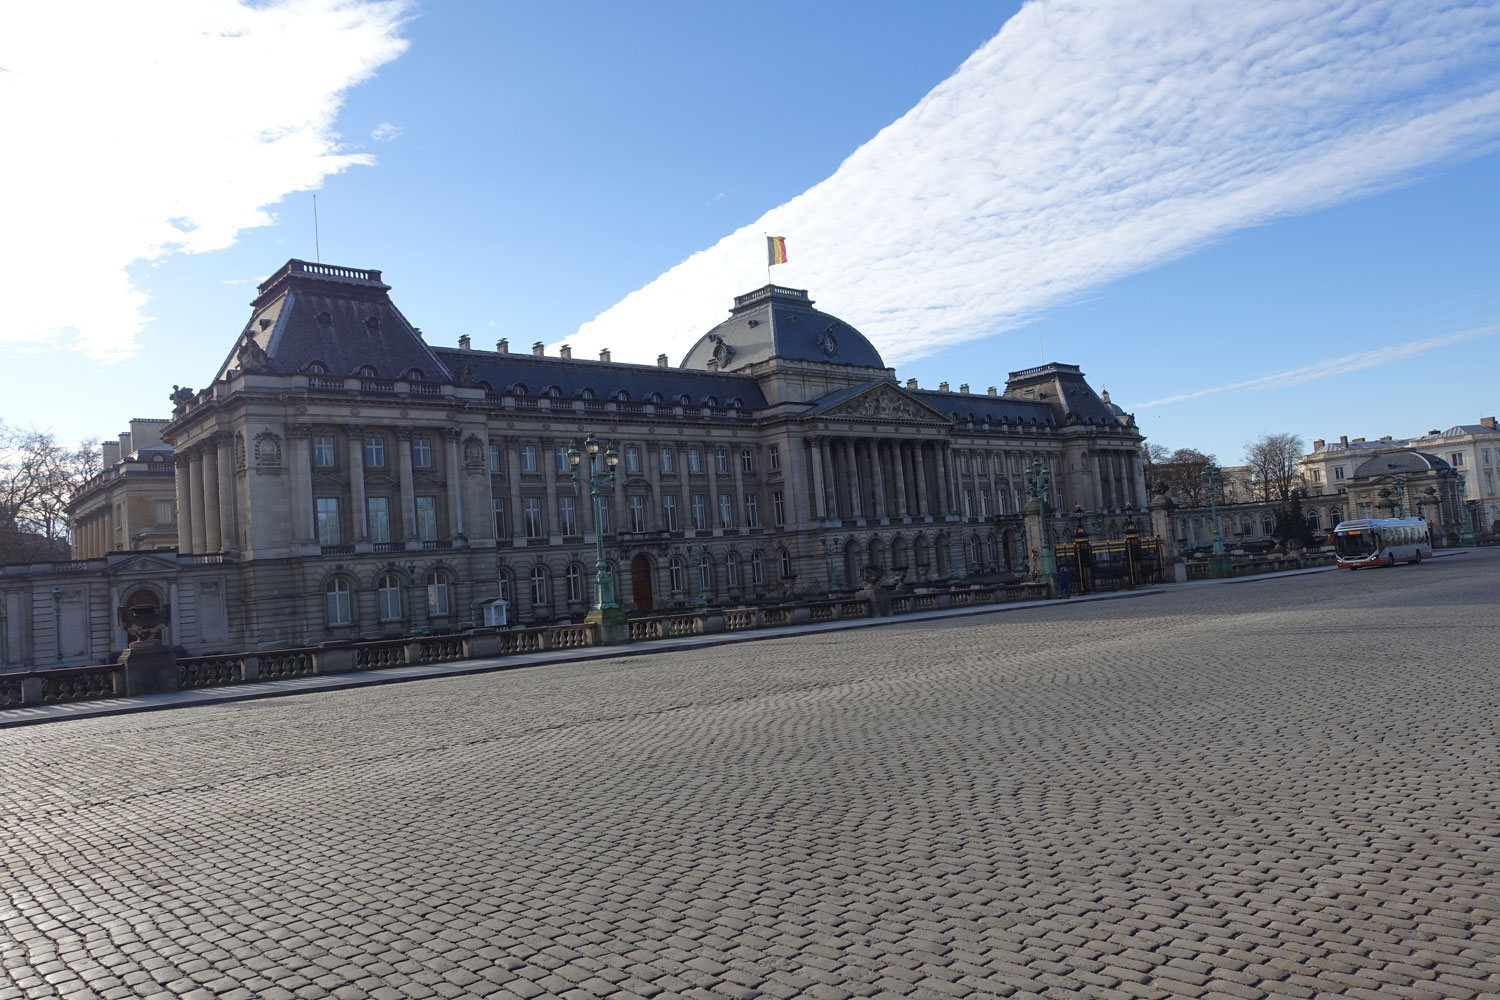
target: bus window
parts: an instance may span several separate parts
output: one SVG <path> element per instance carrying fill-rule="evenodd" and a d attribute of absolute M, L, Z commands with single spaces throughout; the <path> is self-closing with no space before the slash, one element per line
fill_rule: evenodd
<path fill-rule="evenodd" d="M 1376 550 L 1375 540 L 1371 532 L 1357 532 L 1340 533 L 1335 536 L 1335 547 L 1338 554 L 1347 557 L 1354 557 L 1368 555 Z"/>

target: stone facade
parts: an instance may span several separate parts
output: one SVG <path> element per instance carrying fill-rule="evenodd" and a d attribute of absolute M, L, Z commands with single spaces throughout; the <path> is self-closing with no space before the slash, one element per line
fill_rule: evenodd
<path fill-rule="evenodd" d="M 69 534 L 74 559 L 100 558 L 111 552 L 177 548 L 177 536 L 172 447 L 161 440 L 161 429 L 169 422 L 165 419 L 134 419 L 118 439 L 101 444 L 102 469 L 73 496 L 69 508 Z"/>
<path fill-rule="evenodd" d="M 171 637 L 194 651 L 261 648 L 475 625 L 486 602 L 504 598 L 516 623 L 581 620 L 593 601 L 595 537 L 600 530 L 621 606 L 633 613 L 706 603 L 749 604 L 847 587 L 873 572 L 931 581 L 1008 573 L 1028 565 L 1023 519 L 1028 464 L 1045 460 L 1054 479 L 1050 526 L 1058 540 L 1070 536 L 1073 507 L 1106 518 L 1146 503 L 1135 420 L 1092 390 L 1074 365 L 1050 364 L 1011 373 L 1002 392 L 901 385 L 858 330 L 814 307 L 806 292 L 769 285 L 736 299 L 729 318 L 700 339 L 678 368 L 635 364 L 546 355 L 539 343 L 529 352 L 429 346 L 394 306 L 379 272 L 291 260 L 261 285 L 249 320 L 208 388 L 173 392 L 174 412 L 161 437 L 172 449 L 179 544 L 169 573 L 219 580 L 227 619 L 222 643 L 179 615 Z M 566 451 L 592 433 L 619 455 L 615 481 L 596 510 L 587 490 L 576 494 Z"/>

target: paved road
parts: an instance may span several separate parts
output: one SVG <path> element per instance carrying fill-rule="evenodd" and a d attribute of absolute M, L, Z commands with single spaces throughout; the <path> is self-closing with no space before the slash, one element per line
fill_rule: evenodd
<path fill-rule="evenodd" d="M 1500 998 L 1500 553 L 1487 551 L 1410 567 L 1178 590 L 1162 595 L 592 663 L 0 731 L 0 998 L 66 997 L 800 997 L 899 996 Z"/>

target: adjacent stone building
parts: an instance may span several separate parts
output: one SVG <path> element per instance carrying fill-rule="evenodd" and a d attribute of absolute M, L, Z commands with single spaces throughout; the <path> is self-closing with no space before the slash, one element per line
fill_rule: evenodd
<path fill-rule="evenodd" d="M 540 342 L 522 354 L 501 340 L 493 351 L 429 345 L 394 305 L 380 272 L 292 260 L 260 286 L 247 322 L 207 389 L 179 389 L 161 439 L 171 450 L 178 545 L 126 593 L 101 585 L 99 600 L 175 602 L 172 639 L 194 651 L 266 647 L 467 627 L 481 620 L 484 606 L 503 599 L 514 623 L 580 620 L 593 602 L 595 537 L 600 531 L 621 605 L 631 614 L 706 603 L 755 603 L 849 587 L 873 572 L 921 583 L 1003 573 L 1028 565 L 1022 514 L 1030 464 L 1044 461 L 1054 481 L 1049 523 L 1056 537 L 1071 536 L 1074 506 L 1102 518 L 1145 506 L 1139 432 L 1130 416 L 1095 393 L 1076 366 L 1053 363 L 1010 373 L 1003 390 L 902 385 L 857 328 L 817 309 L 805 291 L 768 285 L 735 299 L 729 317 L 702 337 L 675 368 L 663 354 L 653 366 L 544 353 Z M 599 506 L 575 491 L 567 450 L 591 434 L 618 452 L 616 481 Z M 119 630 L 108 625 L 91 646 L 95 654 L 118 648 Z"/>

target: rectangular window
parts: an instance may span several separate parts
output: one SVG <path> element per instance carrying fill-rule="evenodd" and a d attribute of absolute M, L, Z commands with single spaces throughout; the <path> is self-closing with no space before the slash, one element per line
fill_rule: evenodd
<path fill-rule="evenodd" d="M 527 444 L 520 447 L 520 468 L 522 472 L 528 472 L 533 473 L 537 471 L 537 451 L 535 445 Z"/>
<path fill-rule="evenodd" d="M 758 496 L 752 492 L 744 496 L 745 518 L 746 526 L 750 528 L 755 528 L 759 526 L 758 521 Z"/>
<path fill-rule="evenodd" d="M 694 530 L 703 530 L 707 529 L 706 518 L 706 508 L 705 497 L 700 494 L 694 494 L 690 497 L 692 526 Z"/>
<path fill-rule="evenodd" d="M 961 452 L 959 456 L 960 475 L 968 475 L 970 470 L 969 456 L 965 453 Z"/>
<path fill-rule="evenodd" d="M 364 443 L 364 463 L 366 467 L 379 468 L 385 465 L 383 436 L 366 436 Z"/>
<path fill-rule="evenodd" d="M 715 450 L 715 465 L 717 473 L 727 473 L 729 470 L 729 459 L 725 448 L 720 447 Z"/>
<path fill-rule="evenodd" d="M 1312 478 L 1314 483 L 1322 483 L 1322 472 L 1318 469 L 1314 469 L 1312 472 Z"/>
<path fill-rule="evenodd" d="M 1491 460 L 1489 448 L 1482 449 L 1482 464 L 1489 465 Z"/>
<path fill-rule="evenodd" d="M 761 555 L 758 551 L 753 553 L 751 562 L 752 578 L 752 584 L 756 586 L 760 586 L 764 584 L 764 562 Z"/>
<path fill-rule="evenodd" d="M 506 513 L 505 500 L 497 497 L 492 499 L 492 506 L 494 530 L 496 538 L 506 538 L 510 536 L 508 520 Z"/>
<path fill-rule="evenodd" d="M 727 494 L 720 494 L 719 499 L 719 511 L 720 527 L 727 528 L 732 527 L 732 498 Z"/>
<path fill-rule="evenodd" d="M 318 435 L 313 438 L 313 455 L 314 465 L 320 467 L 331 467 L 335 464 L 334 453 L 334 442 L 331 436 Z"/>
<path fill-rule="evenodd" d="M 962 494 L 962 511 L 964 518 L 968 518 L 972 516 L 973 504 L 973 490 L 965 489 Z"/>
<path fill-rule="evenodd" d="M 674 531 L 678 530 L 677 515 L 677 497 L 673 495 L 664 495 L 663 500 L 663 518 L 664 528 L 669 531 Z"/>
<path fill-rule="evenodd" d="M 987 488 L 981 488 L 978 492 L 978 511 L 980 518 L 988 517 L 988 504 L 989 496 Z"/>
<path fill-rule="evenodd" d="M 671 474 L 673 471 L 673 453 L 671 448 L 667 447 L 663 447 L 659 449 L 659 467 L 661 472 L 665 474 Z"/>
<path fill-rule="evenodd" d="M 1464 457 L 1463 453 L 1450 453 L 1450 465 L 1454 468 L 1458 468 L 1464 465 L 1463 459 Z"/>
<path fill-rule="evenodd" d="M 570 471 L 570 466 L 567 453 L 568 449 L 567 445 L 559 444 L 554 446 L 555 466 L 555 471 L 560 472 L 566 472 Z"/>
<path fill-rule="evenodd" d="M 641 466 L 640 451 L 638 447 L 633 445 L 627 445 L 625 449 L 625 458 L 624 462 L 627 473 L 633 473 L 638 474 L 641 470 Z"/>
<path fill-rule="evenodd" d="M 1345 480 L 1345 469 L 1342 467 L 1336 467 L 1334 470 L 1334 476 L 1335 480 Z"/>
<path fill-rule="evenodd" d="M 780 467 L 779 446 L 774 444 L 768 447 L 768 460 L 770 471 L 779 471 Z"/>
<path fill-rule="evenodd" d="M 173 520 L 174 506 L 173 501 L 167 500 L 159 500 L 154 502 L 154 516 L 155 524 L 164 526 L 172 524 Z"/>
<path fill-rule="evenodd" d="M 390 532 L 389 499 L 384 497 L 368 497 L 366 501 L 367 505 L 367 515 L 369 536 L 371 541 L 377 543 L 390 543 Z"/>
<path fill-rule="evenodd" d="M 558 498 L 560 532 L 565 536 L 574 536 L 578 535 L 575 505 L 575 498 L 564 496 Z"/>
<path fill-rule="evenodd" d="M 432 461 L 431 438 L 415 437 L 412 440 L 412 450 L 413 466 L 421 468 L 431 468 Z"/>
<path fill-rule="evenodd" d="M 436 498 L 432 496 L 417 496 L 415 502 L 418 538 L 423 541 L 434 541 L 438 538 L 436 508 Z"/>
<path fill-rule="evenodd" d="M 502 453 L 500 445 L 493 443 L 488 445 L 488 467 L 491 474 L 504 475 L 504 467 L 502 459 Z"/>
<path fill-rule="evenodd" d="M 377 592 L 379 617 L 383 621 L 392 621 L 401 619 L 401 592 L 399 583 L 394 576 L 388 574 L 381 579 Z"/>
<path fill-rule="evenodd" d="M 687 453 L 688 469 L 691 474 L 698 474 L 702 472 L 701 451 L 697 448 L 690 448 Z"/>
<path fill-rule="evenodd" d="M 523 501 L 523 510 L 525 525 L 525 531 L 527 539 L 539 539 L 545 537 L 545 528 L 541 506 L 541 499 L 536 497 L 525 497 Z"/>
<path fill-rule="evenodd" d="M 754 462 L 752 449 L 742 449 L 741 456 L 741 461 L 742 471 L 746 473 L 750 473 L 754 472 Z"/>
<path fill-rule="evenodd" d="M 340 545 L 340 538 L 338 508 L 338 500 L 334 498 L 317 498 L 316 506 L 318 541 L 320 545 Z"/>
<path fill-rule="evenodd" d="M 630 519 L 631 531 L 637 533 L 645 532 L 644 498 L 638 495 L 633 495 L 628 498 L 628 510 Z"/>
<path fill-rule="evenodd" d="M 772 492 L 773 512 L 773 521 L 774 525 L 779 527 L 785 525 L 785 514 L 783 492 L 778 490 Z"/>
<path fill-rule="evenodd" d="M 595 503 L 593 508 L 597 522 L 596 530 L 608 535 L 612 531 L 610 517 L 610 507 L 607 499 L 603 504 Z"/>

